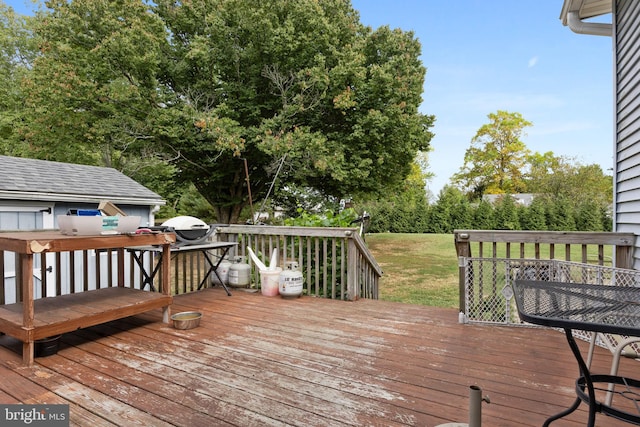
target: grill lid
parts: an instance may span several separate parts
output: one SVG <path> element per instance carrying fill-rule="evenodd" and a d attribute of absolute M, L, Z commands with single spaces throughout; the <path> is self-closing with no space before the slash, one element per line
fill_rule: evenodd
<path fill-rule="evenodd" d="M 175 232 L 179 244 L 196 244 L 204 242 L 209 236 L 214 229 L 200 219 L 190 216 L 178 216 L 162 222 L 162 227 L 167 230 Z"/>
<path fill-rule="evenodd" d="M 172 229 L 176 230 L 204 230 L 205 233 L 210 227 L 203 221 L 195 217 L 189 216 L 178 216 L 173 218 L 169 219 L 162 223 L 162 226 L 174 228 Z"/>

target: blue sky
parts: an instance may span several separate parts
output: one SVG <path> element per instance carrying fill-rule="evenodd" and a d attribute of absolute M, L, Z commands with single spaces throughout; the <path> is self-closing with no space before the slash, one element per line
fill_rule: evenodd
<path fill-rule="evenodd" d="M 352 0 L 353 7 L 359 11 L 361 22 L 374 28 L 385 25 L 413 31 L 422 44 L 422 61 L 427 70 L 421 112 L 436 115 L 429 167 L 436 176 L 429 187 L 435 195 L 463 165 L 465 152 L 478 129 L 489 121 L 486 115 L 501 110 L 520 113 L 533 124 L 523 139 L 530 150 L 569 156 L 584 164 L 599 164 L 606 171 L 612 167 L 613 151 L 613 115 L 612 38 L 575 34 L 559 20 L 563 0 L 465 0 L 453 1 L 431 0 Z"/>
<path fill-rule="evenodd" d="M 463 165 L 464 154 L 477 130 L 488 121 L 487 115 L 500 110 L 520 113 L 534 125 L 527 130 L 524 141 L 529 149 L 543 153 L 551 150 L 557 155 L 571 156 L 583 164 L 597 163 L 606 171 L 612 167 L 613 149 L 613 111 L 612 40 L 608 37 L 575 34 L 561 24 L 559 17 L 563 0 L 460 0 L 454 1 L 432 0 L 352 0 L 353 7 L 359 11 L 361 22 L 374 28 L 385 25 L 413 32 L 422 44 L 422 61 L 427 69 L 421 112 L 436 115 L 429 169 L 436 175 L 429 185 L 434 196 Z M 24 13 L 30 0 L 4 0 L 7 4 Z"/>

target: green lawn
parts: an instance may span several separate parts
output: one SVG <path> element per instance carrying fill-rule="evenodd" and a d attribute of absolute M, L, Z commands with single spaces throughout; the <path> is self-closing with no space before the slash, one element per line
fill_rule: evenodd
<path fill-rule="evenodd" d="M 366 235 L 366 241 L 371 251 L 384 272 L 379 289 L 379 299 L 432 306 L 458 308 L 458 264 L 453 234 L 403 234 L 383 233 Z M 582 257 L 580 245 L 572 245 L 570 259 L 580 261 Z M 587 253 L 588 262 L 596 262 L 598 258 L 597 248 L 591 244 Z M 613 248 L 609 246 L 604 249 L 604 265 L 610 265 Z M 565 247 L 557 244 L 554 259 L 565 259 Z M 525 250 L 525 258 L 535 258 L 535 248 L 533 244 L 527 244 Z M 540 259 L 549 259 L 549 245 L 540 245 Z M 485 244 L 483 256 L 492 258 L 492 244 Z M 517 258 L 520 254 L 520 246 L 513 244 L 511 250 L 511 257 Z M 497 251 L 497 258 L 505 258 L 505 244 L 500 244 Z M 473 257 L 479 255 L 478 244 L 473 242 L 471 248 Z"/>
<path fill-rule="evenodd" d="M 458 275 L 457 258 L 452 234 L 399 234 L 383 233 L 367 235 L 366 239 L 368 246 L 383 270 L 384 274 L 380 283 L 380 299 L 432 306 L 458 308 Z"/>

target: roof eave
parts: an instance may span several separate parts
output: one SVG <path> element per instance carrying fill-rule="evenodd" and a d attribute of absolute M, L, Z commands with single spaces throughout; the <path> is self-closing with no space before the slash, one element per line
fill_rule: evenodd
<path fill-rule="evenodd" d="M 582 20 L 604 15 L 612 13 L 612 0 L 564 0 L 561 12 L 560 18 L 564 26 L 568 26 L 568 16 L 570 12 L 577 12 L 578 17 Z"/>
<path fill-rule="evenodd" d="M 115 204 L 132 205 L 146 205 L 150 206 L 165 205 L 166 201 L 161 199 L 122 197 L 117 196 L 113 197 L 101 197 L 93 195 L 73 194 L 50 193 L 34 192 L 4 191 L 0 189 L 0 200 L 40 201 L 38 202 L 47 201 L 65 202 L 82 203 L 100 203 L 101 201 L 108 200 Z"/>
<path fill-rule="evenodd" d="M 584 21 L 587 19 L 611 13 L 612 11 L 612 4 L 611 0 L 564 0 L 560 18 L 564 26 L 568 26 L 574 33 L 583 34 L 605 36 L 613 36 L 613 27 L 612 23 L 589 22 Z"/>

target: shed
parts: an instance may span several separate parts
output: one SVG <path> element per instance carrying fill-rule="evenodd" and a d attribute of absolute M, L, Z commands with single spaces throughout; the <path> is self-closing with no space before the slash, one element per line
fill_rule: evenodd
<path fill-rule="evenodd" d="M 64 215 L 71 209 L 96 209 L 101 201 L 109 201 L 115 204 L 128 215 L 136 215 L 141 217 L 141 226 L 153 225 L 155 213 L 165 202 L 159 195 L 113 168 L 101 167 L 5 156 L 0 156 L 0 230 L 20 230 L 49 229 L 57 227 L 56 215 Z"/>
<path fill-rule="evenodd" d="M 64 215 L 71 209 L 97 209 L 101 201 L 110 201 L 128 215 L 141 216 L 141 226 L 154 225 L 154 217 L 159 207 L 166 203 L 159 195 L 118 171 L 112 168 L 73 164 L 41 160 L 4 156 L 0 156 L 0 230 L 29 230 L 57 228 L 57 215 Z M 88 260 L 77 259 L 77 270 L 72 271 L 67 267 L 57 273 L 54 267 L 47 269 L 47 291 L 42 289 L 41 284 L 43 279 L 40 267 L 41 260 L 36 257 L 33 272 L 35 296 L 38 298 L 55 293 L 55 289 L 49 289 L 55 282 L 52 278 L 57 274 L 61 278 L 62 294 L 74 292 L 72 283 L 82 283 L 83 263 L 87 262 L 88 277 L 93 278 L 86 285 L 88 289 L 95 289 L 97 285 L 95 279 L 96 257 L 105 258 L 102 269 L 116 262 L 108 263 L 106 259 L 108 253 L 92 251 Z M 10 266 L 15 265 L 14 253 L 4 253 L 3 260 L 5 267 L 5 293 L 2 297 L 7 303 L 16 302 L 15 271 Z M 46 264 L 54 266 L 53 260 L 49 260 Z M 140 287 L 139 277 L 134 285 Z M 131 262 L 128 258 L 126 262 L 127 268 Z M 53 257 L 53 253 L 46 256 Z"/>
<path fill-rule="evenodd" d="M 560 17 L 562 23 L 578 34 L 612 37 L 613 55 L 612 61 L 613 71 L 614 132 L 612 144 L 614 157 L 613 171 L 614 183 L 614 219 L 613 230 L 619 232 L 631 232 L 640 236 L 640 89 L 640 33 L 637 29 L 640 24 L 640 2 L 633 0 L 564 0 Z M 633 267 L 640 270 L 640 239 L 636 239 L 636 245 L 633 256 Z M 594 22 L 593 18 L 599 18 L 598 22 Z"/>

